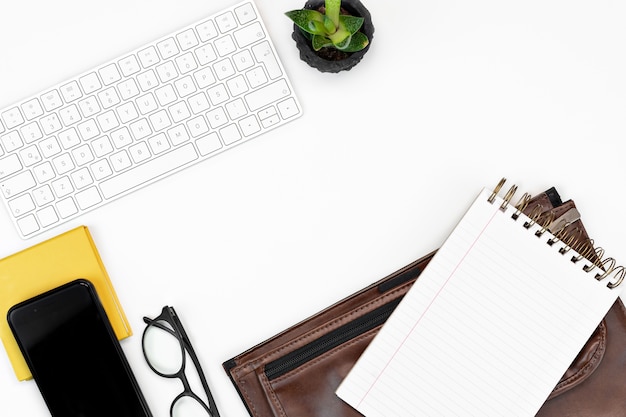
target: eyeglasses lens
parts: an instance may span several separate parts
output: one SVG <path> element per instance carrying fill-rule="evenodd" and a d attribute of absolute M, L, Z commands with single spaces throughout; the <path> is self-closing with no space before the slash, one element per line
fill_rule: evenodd
<path fill-rule="evenodd" d="M 206 417 L 211 415 L 204 407 L 204 406 L 193 397 L 189 396 L 182 396 L 173 404 L 172 413 L 172 417 Z"/>
<path fill-rule="evenodd" d="M 168 322 L 160 320 L 151 322 L 146 329 L 144 337 L 144 346 L 146 357 L 152 368 L 163 375 L 170 376 L 176 375 L 183 368 L 183 358 L 184 352 L 180 342 L 174 334 L 174 331 Z"/>

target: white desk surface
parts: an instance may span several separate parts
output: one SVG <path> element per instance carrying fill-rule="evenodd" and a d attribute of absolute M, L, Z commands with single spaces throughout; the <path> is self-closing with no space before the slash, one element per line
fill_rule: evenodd
<path fill-rule="evenodd" d="M 319 73 L 299 60 L 285 11 L 302 7 L 303 0 L 257 0 L 258 6 L 302 104 L 304 116 L 288 125 L 132 194 L 43 235 L 24 241 L 17 236 L 4 209 L 0 214 L 0 257 L 10 254 L 82 224 L 89 226 L 136 335 L 121 342 L 155 417 L 168 416 L 169 402 L 180 390 L 180 383 L 159 378 L 148 369 L 141 352 L 142 315 L 156 316 L 167 303 L 176 307 L 201 359 L 223 417 L 244 417 L 248 414 L 221 366 L 222 362 L 351 293 L 437 248 L 483 186 L 494 186 L 503 175 L 524 190 L 535 194 L 555 185 L 564 199 L 575 199 L 590 235 L 611 255 L 626 263 L 624 141 L 626 137 L 626 3 L 606 0 L 453 1 L 367 0 L 376 30 L 370 51 L 354 70 L 337 75 Z M 234 3 L 230 0 L 147 0 L 95 3 L 75 0 L 9 2 L 0 14 L 0 109 Z M 6 355 L 0 355 L 0 415 L 37 417 L 49 415 L 34 383 L 16 381 Z"/>

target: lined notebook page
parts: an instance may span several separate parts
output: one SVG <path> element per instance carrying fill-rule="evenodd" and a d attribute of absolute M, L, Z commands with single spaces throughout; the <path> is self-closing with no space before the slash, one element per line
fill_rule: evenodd
<path fill-rule="evenodd" d="M 487 201 L 492 192 L 484 189 L 337 390 L 338 396 L 367 417 L 416 416 L 478 416 L 483 417 L 534 416 L 618 296 L 618 290 L 606 288 L 607 280 L 595 280 L 595 271 L 588 273 L 581 270 L 586 261 L 570 262 L 574 252 L 558 253 L 563 243 L 546 244 L 551 235 L 548 231 L 540 237 L 534 236 L 538 226 L 527 229 L 522 226 L 528 218 L 522 215 L 516 222 L 510 217 L 516 210 L 509 205 L 504 213 L 500 208 L 503 200 L 498 196 L 492 205 Z"/>

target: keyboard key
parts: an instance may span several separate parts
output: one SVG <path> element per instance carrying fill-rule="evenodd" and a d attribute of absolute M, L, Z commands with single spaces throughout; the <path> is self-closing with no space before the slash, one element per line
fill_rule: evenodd
<path fill-rule="evenodd" d="M 120 98 L 117 93 L 117 91 L 114 87 L 110 87 L 106 89 L 101 91 L 97 95 L 99 99 L 103 109 L 108 109 L 120 103 Z"/>
<path fill-rule="evenodd" d="M 186 103 L 183 100 L 169 107 L 168 109 L 174 123 L 178 123 L 190 117 L 191 115 Z"/>
<path fill-rule="evenodd" d="M 72 81 L 62 86 L 60 90 L 64 100 L 68 103 L 72 102 L 82 97 L 82 93 L 80 89 L 77 81 Z"/>
<path fill-rule="evenodd" d="M 125 124 L 134 120 L 140 116 L 133 102 L 127 102 L 117 108 L 117 113 L 119 117 L 120 122 Z"/>
<path fill-rule="evenodd" d="M 140 94 L 140 91 L 134 79 L 130 78 L 124 81 L 123 81 L 118 84 L 118 88 L 120 92 L 120 95 L 123 100 L 128 100 Z"/>
<path fill-rule="evenodd" d="M 101 202 L 102 199 L 96 187 L 91 187 L 87 189 L 76 194 L 76 202 L 81 210 L 85 210 Z"/>
<path fill-rule="evenodd" d="M 60 175 L 67 173 L 72 171 L 75 167 L 70 155 L 68 153 L 64 153 L 53 159 L 52 162 L 55 168 L 56 172 Z"/>
<path fill-rule="evenodd" d="M 223 140 L 226 145 L 230 145 L 242 139 L 242 137 L 236 125 L 232 124 L 227 126 L 220 130 L 220 134 Z"/>
<path fill-rule="evenodd" d="M 235 120 L 247 114 L 247 109 L 244 103 L 241 99 L 236 99 L 226 104 L 225 107 L 228 113 L 228 115 L 231 120 Z"/>
<path fill-rule="evenodd" d="M 201 136 L 209 131 L 209 127 L 204 116 L 200 115 L 188 121 L 187 124 L 188 130 L 192 137 L 197 137 Z"/>
<path fill-rule="evenodd" d="M 101 183 L 101 188 L 104 198 L 109 199 L 119 194 L 130 190 L 145 183 L 153 180 L 171 171 L 181 167 L 196 159 L 198 155 L 191 144 L 187 144 L 164 155 L 160 156 L 110 179 L 106 180 Z"/>
<path fill-rule="evenodd" d="M 133 139 L 127 127 L 123 127 L 112 132 L 110 136 L 116 148 L 120 149 L 132 143 Z"/>
<path fill-rule="evenodd" d="M 43 228 L 44 227 L 48 227 L 58 222 L 59 218 L 56 212 L 52 206 L 49 206 L 37 212 L 37 217 Z"/>
<path fill-rule="evenodd" d="M 25 121 L 20 111 L 17 107 L 14 107 L 4 112 L 1 115 L 1 117 L 8 129 L 11 129 L 19 125 Z"/>
<path fill-rule="evenodd" d="M 137 80 L 142 91 L 147 91 L 158 86 L 159 84 L 158 80 L 156 75 L 152 69 L 149 70 L 142 73 L 137 76 Z"/>
<path fill-rule="evenodd" d="M 7 152 L 11 152 L 23 146 L 23 142 L 18 132 L 16 131 L 12 131 L 0 137 L 0 142 L 3 149 Z"/>
<path fill-rule="evenodd" d="M 234 32 L 234 36 L 237 43 L 240 48 L 246 47 L 247 46 L 264 38 L 265 34 L 259 22 L 254 22 L 254 23 Z"/>
<path fill-rule="evenodd" d="M 251 54 L 249 50 L 246 49 L 238 53 L 233 56 L 233 62 L 239 72 L 243 71 L 253 66 L 254 65 L 254 61 Z"/>
<path fill-rule="evenodd" d="M 27 120 L 32 120 L 40 116 L 44 113 L 42 106 L 37 98 L 34 98 L 21 105 L 21 108 Z"/>
<path fill-rule="evenodd" d="M 208 20 L 195 27 L 201 41 L 206 42 L 218 36 L 218 32 L 214 23 L 212 20 Z"/>
<path fill-rule="evenodd" d="M 98 126 L 94 119 L 90 119 L 77 125 L 78 130 L 83 140 L 87 141 L 96 137 L 100 134 Z M 77 144 L 76 141 L 80 141 L 74 130 L 70 129 L 67 133 L 67 136 L 61 137 L 65 135 L 61 134 L 59 136 L 64 147 L 66 149 Z"/>
<path fill-rule="evenodd" d="M 42 161 L 42 157 L 36 145 L 32 145 L 19 151 L 19 155 L 25 167 L 29 167 Z"/>
<path fill-rule="evenodd" d="M 295 116 L 299 114 L 300 112 L 299 108 L 295 100 L 291 98 L 285 100 L 280 102 L 277 106 L 283 119 L 288 119 Z"/>
<path fill-rule="evenodd" d="M 19 216 L 35 209 L 35 204 L 30 194 L 25 194 L 8 202 L 10 209 L 14 216 Z"/>
<path fill-rule="evenodd" d="M 99 181 L 113 174 L 113 172 L 110 165 L 106 159 L 102 159 L 95 163 L 90 166 L 91 171 L 95 179 Z"/>
<path fill-rule="evenodd" d="M 121 151 L 116 153 L 110 159 L 113 169 L 117 172 L 123 171 L 133 165 L 132 164 L 131 159 L 125 149 Z"/>
<path fill-rule="evenodd" d="M 223 80 L 235 74 L 235 69 L 230 59 L 226 58 L 222 60 L 217 62 L 213 66 L 216 75 L 219 80 Z"/>
<path fill-rule="evenodd" d="M 85 144 L 72 150 L 72 155 L 77 165 L 81 166 L 94 160 L 93 154 L 89 145 Z"/>
<path fill-rule="evenodd" d="M 168 61 L 162 64 L 161 64 L 156 67 L 157 73 L 161 82 L 166 83 L 174 79 L 179 75 L 173 62 Z"/>
<path fill-rule="evenodd" d="M 251 21 L 256 20 L 257 16 L 254 9 L 250 3 L 247 3 L 239 7 L 235 8 L 235 14 L 240 24 L 243 25 Z"/>
<path fill-rule="evenodd" d="M 213 132 L 207 135 L 196 140 L 196 144 L 201 155 L 205 156 L 218 150 L 222 148 L 222 145 L 219 138 L 218 134 Z"/>
<path fill-rule="evenodd" d="M 124 77 L 128 77 L 139 72 L 141 68 L 136 56 L 134 55 L 130 55 L 117 62 Z"/>
<path fill-rule="evenodd" d="M 226 35 L 214 41 L 214 44 L 217 52 L 220 57 L 223 57 L 237 50 L 237 48 L 231 36 L 230 35 Z"/>
<path fill-rule="evenodd" d="M 79 109 L 85 118 L 88 118 L 101 111 L 101 108 L 96 98 L 92 96 L 90 96 L 78 102 Z"/>
<path fill-rule="evenodd" d="M 53 201 L 54 201 L 54 196 L 51 189 L 49 185 L 45 185 L 38 188 L 33 191 L 33 194 L 36 202 L 39 207 L 43 206 Z"/>
<path fill-rule="evenodd" d="M 139 111 L 143 116 L 159 108 L 158 104 L 152 93 L 148 93 L 136 99 L 136 103 Z"/>
<path fill-rule="evenodd" d="M 56 174 L 55 174 L 54 170 L 50 161 L 46 161 L 41 164 L 34 167 L 33 172 L 38 183 L 44 183 L 54 178 Z"/>
<path fill-rule="evenodd" d="M 237 24 L 235 20 L 232 12 L 228 11 L 228 12 L 224 13 L 216 18 L 216 22 L 219 29 L 221 33 L 225 33 L 237 27 Z"/>
<path fill-rule="evenodd" d="M 52 90 L 41 96 L 41 100 L 46 111 L 52 111 L 62 106 L 63 102 L 59 93 L 57 90 Z"/>
<path fill-rule="evenodd" d="M 163 109 L 150 115 L 149 118 L 151 124 L 154 132 L 158 132 L 171 126 L 171 122 L 169 118 L 168 114 L 166 110 Z"/>
<path fill-rule="evenodd" d="M 159 103 L 159 105 L 163 107 L 168 105 L 176 101 L 177 97 L 175 90 L 171 84 L 166 84 L 166 85 L 156 90 L 155 93 L 156 98 Z"/>
<path fill-rule="evenodd" d="M 22 169 L 22 165 L 17 155 L 16 154 L 12 154 L 4 158 L 0 159 L 0 179 L 1 179 L 21 170 Z"/>
<path fill-rule="evenodd" d="M 166 60 L 178 54 L 179 50 L 175 40 L 170 37 L 158 43 L 157 46 L 162 59 Z"/>
<path fill-rule="evenodd" d="M 34 216 L 35 215 L 29 215 L 24 217 L 17 220 L 17 225 L 19 229 L 23 236 L 28 236 L 39 230 L 39 226 Z"/>
<path fill-rule="evenodd" d="M 196 87 L 191 76 L 186 76 L 174 82 L 174 85 L 180 97 L 183 98 L 187 96 L 196 92 Z"/>
<path fill-rule="evenodd" d="M 81 116 L 77 107 L 73 104 L 64 108 L 59 111 L 59 115 L 62 121 L 65 126 L 69 126 L 78 122 L 81 120 Z"/>
<path fill-rule="evenodd" d="M 264 41 L 254 46 L 253 45 L 252 50 L 254 55 L 257 61 L 264 64 L 269 76 L 272 80 L 276 79 L 282 76 L 283 74 L 277 59 L 268 41 Z"/>
<path fill-rule="evenodd" d="M 106 155 L 113 152 L 113 146 L 107 135 L 99 138 L 92 141 L 92 145 L 94 153 L 97 158 L 101 158 Z"/>
<path fill-rule="evenodd" d="M 61 122 L 58 117 L 56 113 L 51 113 L 47 116 L 46 116 L 40 120 L 43 130 L 45 134 L 50 135 L 60 130 L 62 126 Z"/>
<path fill-rule="evenodd" d="M 55 194 L 57 198 L 61 198 L 66 196 L 72 193 L 74 189 L 68 177 L 63 177 L 59 179 L 51 182 L 52 187 Z"/>
<path fill-rule="evenodd" d="M 148 144 L 153 155 L 157 155 L 163 153 L 171 148 L 166 136 L 164 133 L 160 133 L 148 139 Z"/>
<path fill-rule="evenodd" d="M 141 63 L 144 68 L 148 68 L 156 64 L 160 61 L 158 55 L 156 48 L 154 46 L 150 46 L 138 52 L 139 59 Z"/>
<path fill-rule="evenodd" d="M 246 73 L 246 78 L 248 82 L 253 89 L 258 87 L 266 83 L 268 79 L 264 71 L 261 67 L 257 67 L 247 72 Z"/>
<path fill-rule="evenodd" d="M 215 129 L 222 126 L 227 123 L 229 120 L 223 108 L 218 106 L 217 108 L 213 109 L 206 114 L 208 120 L 211 128 Z"/>
<path fill-rule="evenodd" d="M 36 186 L 36 182 L 31 172 L 29 171 L 24 171 L 1 182 L 0 183 L 0 189 L 4 197 L 8 199 L 25 191 Z"/>
<path fill-rule="evenodd" d="M 71 173 L 70 177 L 75 187 L 75 188 L 79 190 L 93 183 L 93 179 L 88 169 L 86 168 L 82 168 L 78 170 Z"/>
<path fill-rule="evenodd" d="M 198 68 L 198 66 L 194 58 L 193 54 L 189 52 L 177 57 L 175 60 L 177 66 L 180 74 L 185 74 Z"/>
<path fill-rule="evenodd" d="M 100 89 L 102 86 L 97 74 L 94 71 L 84 76 L 79 79 L 80 84 L 85 94 L 90 94 Z"/>
<path fill-rule="evenodd" d="M 136 164 L 142 162 L 146 160 L 150 157 L 150 153 L 147 144 L 144 142 L 138 142 L 128 148 L 128 152 L 132 160 Z"/>
<path fill-rule="evenodd" d="M 31 143 L 43 137 L 43 134 L 37 122 L 34 122 L 24 125 L 20 128 L 20 132 L 22 137 L 26 143 Z"/>
<path fill-rule="evenodd" d="M 210 43 L 195 50 L 196 56 L 200 65 L 205 65 L 217 59 L 217 56 L 213 47 Z"/>
<path fill-rule="evenodd" d="M 200 92 L 190 97 L 188 101 L 193 114 L 198 114 L 204 112 L 210 108 L 209 100 L 204 92 Z"/>
<path fill-rule="evenodd" d="M 118 69 L 116 64 L 112 63 L 98 70 L 98 72 L 105 86 L 108 86 L 120 80 L 121 80 L 121 75 Z"/>
<path fill-rule="evenodd" d="M 251 115 L 246 117 L 239 121 L 239 125 L 244 136 L 250 136 L 260 131 L 261 127 L 258 121 L 254 115 Z"/>
<path fill-rule="evenodd" d="M 216 82 L 216 80 L 210 68 L 204 68 L 194 73 L 194 78 L 199 88 L 203 89 L 208 87 Z"/>
<path fill-rule="evenodd" d="M 185 51 L 190 49 L 198 45 L 199 43 L 193 29 L 188 29 L 176 35 L 176 37 L 182 50 Z"/>
<path fill-rule="evenodd" d="M 67 218 L 74 215 L 78 213 L 78 209 L 72 198 L 69 197 L 56 204 L 57 209 L 59 214 L 62 218 Z"/>
<path fill-rule="evenodd" d="M 243 75 L 239 75 L 227 80 L 226 84 L 231 96 L 235 97 L 248 91 L 248 86 L 245 80 Z"/>
<path fill-rule="evenodd" d="M 109 131 L 118 127 L 119 123 L 116 116 L 114 111 L 110 110 L 97 116 L 96 119 L 100 127 L 100 131 L 105 133 Z"/>
<path fill-rule="evenodd" d="M 246 95 L 245 99 L 250 109 L 253 111 L 257 110 L 282 98 L 286 97 L 290 94 L 290 90 L 287 84 L 284 80 L 280 80 L 266 86 L 260 88 Z"/>
<path fill-rule="evenodd" d="M 167 134 L 171 142 L 175 147 L 189 140 L 189 136 L 186 129 L 183 125 L 179 125 L 169 130 L 168 129 Z"/>

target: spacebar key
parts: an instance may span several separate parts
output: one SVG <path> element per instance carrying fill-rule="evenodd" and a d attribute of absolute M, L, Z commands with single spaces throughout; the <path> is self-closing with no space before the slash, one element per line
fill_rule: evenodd
<path fill-rule="evenodd" d="M 104 181 L 100 185 L 104 198 L 109 199 L 152 180 L 169 172 L 190 163 L 198 157 L 196 152 L 191 143 L 187 144 L 164 155 L 158 157 L 123 173 L 117 176 Z"/>

